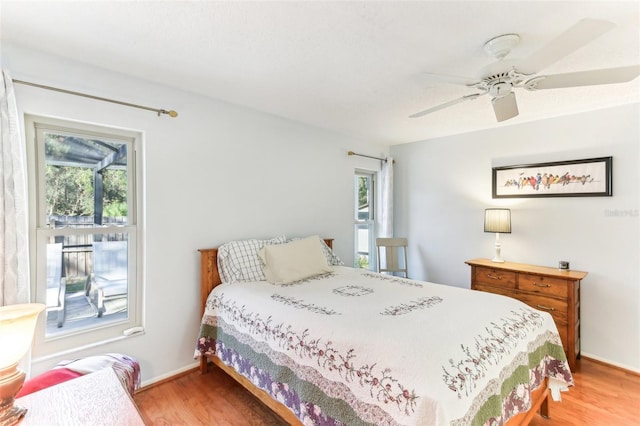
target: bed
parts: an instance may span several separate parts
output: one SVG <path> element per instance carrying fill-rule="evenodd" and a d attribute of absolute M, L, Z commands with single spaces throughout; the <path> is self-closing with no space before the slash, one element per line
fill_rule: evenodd
<path fill-rule="evenodd" d="M 548 417 L 548 398 L 559 399 L 559 394 L 573 385 L 573 379 L 552 317 L 508 297 L 343 267 L 331 249 L 332 241 L 313 236 L 292 241 L 283 237 L 265 240 L 251 240 L 253 245 L 247 250 L 246 241 L 230 242 L 219 247 L 201 250 L 201 328 L 196 344 L 195 356 L 200 358 L 201 373 L 206 373 L 209 363 L 213 363 L 235 379 L 290 424 L 321 425 L 362 424 L 415 425 L 527 424 L 538 413 Z"/>

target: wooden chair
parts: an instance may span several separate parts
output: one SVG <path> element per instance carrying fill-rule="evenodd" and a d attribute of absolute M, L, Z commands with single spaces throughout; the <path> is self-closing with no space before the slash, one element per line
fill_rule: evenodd
<path fill-rule="evenodd" d="M 90 287 L 87 291 L 87 295 L 93 298 L 95 304 L 98 311 L 98 317 L 101 317 L 105 311 L 105 301 L 113 299 L 126 298 L 128 294 L 128 241 L 105 241 L 105 242 L 93 242 L 93 271 L 90 282 Z"/>
<path fill-rule="evenodd" d="M 407 256 L 407 248 L 408 242 L 407 238 L 377 238 L 376 241 L 378 265 L 378 272 L 389 272 L 393 274 L 398 273 L 403 273 L 405 277 L 408 277 Z"/>

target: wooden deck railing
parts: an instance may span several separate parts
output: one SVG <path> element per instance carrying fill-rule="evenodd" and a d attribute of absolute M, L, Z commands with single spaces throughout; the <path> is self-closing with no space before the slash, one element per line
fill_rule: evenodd
<path fill-rule="evenodd" d="M 63 262 L 62 277 L 68 277 L 87 276 L 92 270 L 92 247 L 94 234 L 74 234 L 70 235 L 62 235 L 56 236 L 52 242 L 63 243 Z M 126 240 L 126 234 L 122 233 L 111 233 L 105 234 L 101 232 L 101 228 L 95 227 L 93 216 L 60 216 L 52 215 L 47 218 L 51 228 L 95 228 L 96 234 L 100 234 L 106 237 L 108 241 L 117 241 Z M 103 225 L 114 224 L 126 225 L 127 217 L 103 217 Z"/>

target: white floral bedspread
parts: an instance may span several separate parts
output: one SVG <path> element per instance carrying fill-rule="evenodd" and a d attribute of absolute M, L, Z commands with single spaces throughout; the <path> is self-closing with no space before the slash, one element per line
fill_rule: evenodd
<path fill-rule="evenodd" d="M 223 284 L 215 288 L 208 300 L 195 355 L 217 355 L 290 407 L 305 424 L 399 424 L 403 425 L 502 424 L 515 414 L 529 408 L 529 393 L 547 377 L 553 378 L 554 392 L 573 383 L 555 324 L 549 314 L 533 309 L 514 299 L 492 294 L 378 274 L 352 268 L 336 267 L 333 273 L 284 286 L 262 282 Z"/>

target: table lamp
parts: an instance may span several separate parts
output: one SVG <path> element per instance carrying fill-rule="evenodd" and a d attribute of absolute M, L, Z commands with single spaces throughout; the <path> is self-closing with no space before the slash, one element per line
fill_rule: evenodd
<path fill-rule="evenodd" d="M 492 209 L 485 209 L 484 232 L 492 232 L 496 234 L 495 247 L 496 252 L 492 261 L 502 263 L 505 261 L 501 257 L 501 245 L 499 237 L 500 233 L 511 233 L 511 217 L 509 209 L 492 208 Z"/>
<path fill-rule="evenodd" d="M 26 413 L 27 409 L 14 404 L 15 398 L 25 381 L 25 373 L 18 368 L 18 363 L 27 352 L 31 344 L 38 316 L 44 309 L 45 304 L 17 304 L 0 307 L 0 425 L 4 426 L 17 424 Z"/>

